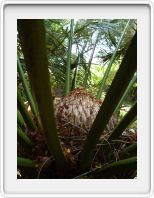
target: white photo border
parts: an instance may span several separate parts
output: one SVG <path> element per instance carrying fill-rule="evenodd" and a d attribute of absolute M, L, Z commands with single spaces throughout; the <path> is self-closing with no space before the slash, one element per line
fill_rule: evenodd
<path fill-rule="evenodd" d="M 12 197 L 140 197 L 150 197 L 153 193 L 153 132 L 153 98 L 154 100 L 153 91 L 153 82 L 154 84 L 153 75 L 154 70 L 153 67 L 153 55 L 152 57 L 153 51 L 153 6 L 152 2 L 148 1 L 115 1 L 117 0 L 112 1 L 108 0 L 109 1 L 81 1 L 60 1 L 56 0 L 58 1 L 38 1 L 40 2 L 32 1 L 23 1 L 19 3 L 18 1 L 7 1 L 2 4 L 1 9 L 1 65 L 1 119 L 1 179 L 1 191 L 3 196 Z M 151 135 L 150 133 L 151 141 L 151 145 L 150 152 L 151 150 L 151 155 L 149 159 L 151 158 L 151 160 L 149 161 L 151 177 L 150 178 L 150 187 L 148 192 L 144 193 L 131 193 L 131 195 L 128 191 L 128 194 L 124 193 L 119 193 L 121 194 L 115 193 L 116 194 L 108 193 L 92 193 L 90 194 L 89 192 L 85 193 L 52 193 L 48 193 L 38 194 L 38 192 L 34 192 L 25 194 L 25 192 L 19 193 L 13 193 L 9 192 L 6 193 L 5 187 L 5 183 L 6 179 L 3 174 L 5 170 L 3 162 L 5 155 L 4 155 L 6 148 L 4 135 L 3 130 L 6 128 L 4 122 L 5 124 L 5 119 L 3 119 L 4 114 L 6 113 L 2 110 L 4 110 L 3 105 L 5 105 L 4 99 L 5 85 L 5 77 L 4 66 L 6 62 L 5 57 L 5 52 L 4 50 L 5 46 L 3 42 L 5 38 L 4 31 L 4 8 L 10 5 L 43 5 L 82 5 L 119 5 L 146 5 L 151 8 L 150 9 L 150 18 L 151 22 L 150 24 L 151 34 L 150 36 L 151 46 L 149 46 L 150 50 L 150 56 L 151 62 L 149 62 L 150 66 L 150 71 L 151 73 L 149 77 L 151 77 L 151 95 L 149 92 L 149 96 L 151 99 L 151 112 L 149 112 L 151 121 L 150 124 Z M 35 182 L 39 181 L 34 179 L 35 180 L 27 180 L 27 182 L 30 182 L 32 186 L 33 186 Z M 22 184 L 21 180 L 17 180 L 19 189 L 22 185 Z M 67 184 L 67 180 L 60 182 L 61 186 L 63 183 L 63 185 Z M 44 184 L 48 180 L 43 180 Z M 92 180 L 92 182 L 97 182 L 96 180 Z M 22 19 L 22 16 L 18 17 Z M 11 39 L 17 39 L 15 38 L 17 37 L 13 38 Z M 13 173 L 15 175 L 16 173 L 17 172 Z M 78 180 L 80 184 L 81 180 L 80 181 Z M 131 15 L 130 13 L 130 17 L 131 19 Z M 15 91 L 16 89 L 12 90 Z M 123 181 L 124 183 L 124 180 L 120 180 Z M 70 181 L 73 182 L 73 180 Z M 49 186 L 49 181 L 48 184 Z"/>

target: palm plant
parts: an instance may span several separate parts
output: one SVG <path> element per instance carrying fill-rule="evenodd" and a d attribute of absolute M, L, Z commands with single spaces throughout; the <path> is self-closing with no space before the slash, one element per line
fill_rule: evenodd
<path fill-rule="evenodd" d="M 71 74 L 71 51 L 74 40 L 77 35 L 82 34 L 82 30 L 88 27 L 100 26 L 100 20 L 98 25 L 95 20 L 91 24 L 91 21 L 86 21 L 81 28 L 77 22 L 74 29 L 74 20 L 72 18 L 69 32 L 63 30 L 69 42 L 67 51 L 63 39 L 59 42 L 56 35 L 52 35 L 54 44 L 60 47 L 61 57 L 60 61 L 66 58 L 66 65 L 63 71 L 57 68 L 56 75 L 59 71 L 64 74 L 65 90 L 65 97 L 61 98 L 53 97 L 51 90 L 54 74 L 45 42 L 45 35 L 44 20 L 18 20 L 18 33 L 30 84 L 30 88 L 26 81 L 20 60 L 18 57 L 18 72 L 24 88 L 24 92 L 30 106 L 27 109 L 22 96 L 18 88 L 18 141 L 19 145 L 17 161 L 18 169 L 24 172 L 27 168 L 34 172 L 33 178 L 39 177 L 50 178 L 132 178 L 136 173 L 137 166 L 136 151 L 136 145 L 133 140 L 124 144 L 124 132 L 136 117 L 137 106 L 136 102 L 120 122 L 115 121 L 115 113 L 121 106 L 128 92 L 135 82 L 133 78 L 135 75 L 137 64 L 137 33 L 133 37 L 110 87 L 103 102 L 97 99 L 83 88 L 77 88 L 71 92 L 71 85 L 73 81 Z M 80 49 L 83 54 L 86 49 L 87 43 L 79 49 L 79 40 L 77 43 L 79 55 L 77 55 L 77 64 L 75 67 L 77 73 L 78 60 L 81 60 Z M 90 58 L 86 75 L 86 85 L 92 62 L 92 58 Z M 114 155 L 115 149 L 119 149 L 118 161 Z M 56 62 L 57 61 L 55 53 L 57 49 L 53 47 L 52 52 Z M 109 21 L 104 21 L 105 27 L 109 27 Z M 96 47 L 98 40 L 98 36 L 93 46 Z M 113 63 L 115 56 L 115 52 L 111 60 Z M 116 53 L 119 47 L 120 43 L 116 49 Z M 118 172 L 123 169 L 122 173 Z M 78 78 L 76 73 L 75 78 Z M 94 52 L 93 48 L 92 57 Z"/>

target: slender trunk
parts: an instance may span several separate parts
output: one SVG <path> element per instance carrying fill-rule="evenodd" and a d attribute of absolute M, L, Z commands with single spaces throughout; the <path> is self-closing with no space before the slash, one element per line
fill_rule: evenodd
<path fill-rule="evenodd" d="M 94 54 L 95 50 L 98 40 L 99 33 L 98 33 L 96 38 L 94 44 L 90 57 L 87 68 L 86 68 L 84 81 L 83 84 L 85 88 L 87 87 L 87 83 L 90 72 L 90 68 L 92 63 L 92 61 Z"/>
<path fill-rule="evenodd" d="M 70 77 L 71 69 L 71 57 L 72 45 L 73 35 L 74 19 L 71 19 L 70 29 L 69 40 L 68 52 L 67 57 L 67 61 L 66 76 L 65 91 L 65 95 L 68 95 L 71 89 L 71 75 Z"/>

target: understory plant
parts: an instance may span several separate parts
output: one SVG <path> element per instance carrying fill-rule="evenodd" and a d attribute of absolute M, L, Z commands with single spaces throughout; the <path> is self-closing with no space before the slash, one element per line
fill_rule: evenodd
<path fill-rule="evenodd" d="M 24 96 L 18 86 L 17 95 L 17 135 L 18 151 L 17 162 L 18 178 L 88 178 L 92 179 L 99 178 L 133 178 L 137 176 L 137 133 L 128 129 L 136 119 L 137 113 L 137 104 L 136 99 L 122 119 L 118 117 L 120 110 L 136 81 L 137 59 L 137 31 L 132 38 L 123 56 L 122 54 L 122 60 L 119 64 L 119 68 L 107 92 L 104 100 L 102 102 L 100 99 L 108 74 L 102 77 L 102 83 L 95 98 L 88 90 L 88 75 L 90 75 L 90 67 L 92 63 L 92 57 L 90 60 L 85 71 L 84 83 L 85 87 L 76 87 L 73 85 L 74 90 L 71 92 L 72 83 L 73 79 L 71 71 L 72 51 L 73 39 L 77 31 L 76 28 L 78 24 L 74 24 L 74 19 L 70 21 L 69 31 L 67 33 L 68 41 L 66 57 L 67 61 L 65 72 L 65 89 L 63 97 L 55 97 L 51 89 L 53 81 L 50 77 L 55 75 L 50 71 L 48 54 L 46 40 L 46 30 L 44 24 L 44 20 L 38 19 L 18 19 L 17 24 L 19 41 L 21 49 L 17 59 L 18 75 L 23 87 Z M 116 58 L 116 54 L 125 36 L 130 21 L 128 21 L 124 29 L 111 59 L 107 72 L 107 74 Z M 99 38 L 98 35 L 95 39 L 94 47 L 96 47 Z M 25 69 L 21 61 L 21 54 L 23 53 Z M 77 62 L 82 58 L 79 56 L 76 59 Z M 78 62 L 74 71 L 78 72 L 77 70 Z M 99 35 L 102 29 L 99 26 Z M 58 46 L 63 44 L 58 42 Z"/>

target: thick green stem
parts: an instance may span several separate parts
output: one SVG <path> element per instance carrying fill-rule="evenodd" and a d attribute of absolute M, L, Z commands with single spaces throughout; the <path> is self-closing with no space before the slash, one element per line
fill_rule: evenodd
<path fill-rule="evenodd" d="M 133 79 L 131 81 L 128 86 L 121 99 L 115 110 L 116 113 L 120 108 L 128 94 L 130 90 L 136 81 L 137 79 L 137 75 L 134 75 Z"/>
<path fill-rule="evenodd" d="M 137 154 L 137 143 L 136 142 L 127 147 L 122 151 L 119 153 L 120 160 L 121 159 L 127 158 L 130 157 L 138 155 Z"/>
<path fill-rule="evenodd" d="M 91 178 L 100 179 L 107 178 L 111 176 L 112 178 L 112 176 L 117 174 L 118 173 L 122 173 L 120 172 L 126 173 L 134 170 L 134 172 L 137 168 L 137 157 L 133 157 L 129 158 L 117 161 L 118 162 L 113 162 L 113 163 L 102 166 L 102 168 L 97 169 L 94 171 L 83 174 L 75 178 L 78 179 L 85 177 L 85 176 L 90 179 Z"/>
<path fill-rule="evenodd" d="M 110 176 L 114 174 L 122 172 L 122 171 L 127 172 L 129 169 L 129 171 L 134 169 L 135 171 L 137 168 L 137 157 L 131 157 L 133 158 L 123 159 L 125 160 L 120 160 L 116 162 L 114 162 L 110 164 L 106 165 L 103 167 L 97 172 L 93 175 L 96 178 L 102 178 L 108 176 Z"/>
<path fill-rule="evenodd" d="M 27 81 L 25 78 L 21 63 L 20 62 L 19 58 L 17 56 L 17 61 L 18 71 L 23 85 L 24 89 L 27 99 L 28 100 L 32 110 L 33 114 L 37 117 L 38 114 L 36 110 L 34 101 L 30 92 Z"/>
<path fill-rule="evenodd" d="M 54 115 L 53 98 L 51 94 L 50 79 L 49 77 L 48 64 L 45 41 L 45 33 L 44 24 L 43 20 L 37 20 L 18 20 L 18 31 L 25 60 L 27 68 L 31 86 L 33 90 L 34 96 L 35 96 L 41 121 L 49 151 L 54 157 L 58 167 L 60 171 L 65 171 L 66 165 L 67 167 L 67 162 L 61 147 L 57 132 L 55 119 Z"/>
<path fill-rule="evenodd" d="M 19 111 L 17 109 L 17 121 L 20 126 L 20 127 L 24 127 L 25 123 L 23 118 Z"/>
<path fill-rule="evenodd" d="M 25 107 L 24 102 L 21 95 L 20 94 L 18 90 L 17 91 L 17 100 L 18 108 L 21 114 L 22 115 L 25 122 L 30 129 L 34 130 L 36 128 L 34 123 L 27 111 Z"/>
<path fill-rule="evenodd" d="M 137 115 L 137 104 L 136 102 L 127 114 L 126 114 L 119 124 L 114 130 L 111 134 L 108 139 L 108 141 L 110 141 L 119 137 L 122 133 L 131 123 L 136 117 Z"/>
<path fill-rule="evenodd" d="M 67 61 L 66 76 L 65 91 L 65 95 L 68 95 L 71 89 L 71 75 L 70 77 L 71 69 L 71 57 L 72 45 L 73 35 L 74 19 L 71 19 L 70 30 L 69 39 L 68 52 L 67 57 Z"/>
<path fill-rule="evenodd" d="M 111 85 L 102 105 L 95 119 L 88 136 L 83 149 L 80 156 L 80 166 L 85 169 L 87 169 L 90 167 L 92 159 L 93 159 L 93 155 L 97 142 L 109 121 L 118 104 L 128 85 L 133 76 L 136 71 L 137 67 L 137 33 L 136 33 L 132 40 L 130 45 L 124 57 L 117 73 Z"/>
<path fill-rule="evenodd" d="M 18 157 L 17 158 L 17 165 L 18 167 L 22 167 L 35 168 L 35 164 L 34 161 L 33 161 L 29 159 Z"/>
<path fill-rule="evenodd" d="M 120 39 L 116 48 L 112 56 L 108 66 L 105 73 L 101 83 L 101 85 L 99 89 L 96 97 L 99 99 L 100 99 L 105 85 L 107 79 L 112 66 L 114 61 L 115 61 L 116 56 L 119 48 L 122 42 L 127 29 L 129 25 L 130 20 L 129 19 L 125 27 Z"/>
<path fill-rule="evenodd" d="M 29 146 L 32 147 L 34 144 L 33 143 L 29 138 L 23 131 L 22 129 L 18 127 L 17 130 L 18 135 L 20 138 L 21 139 Z"/>

